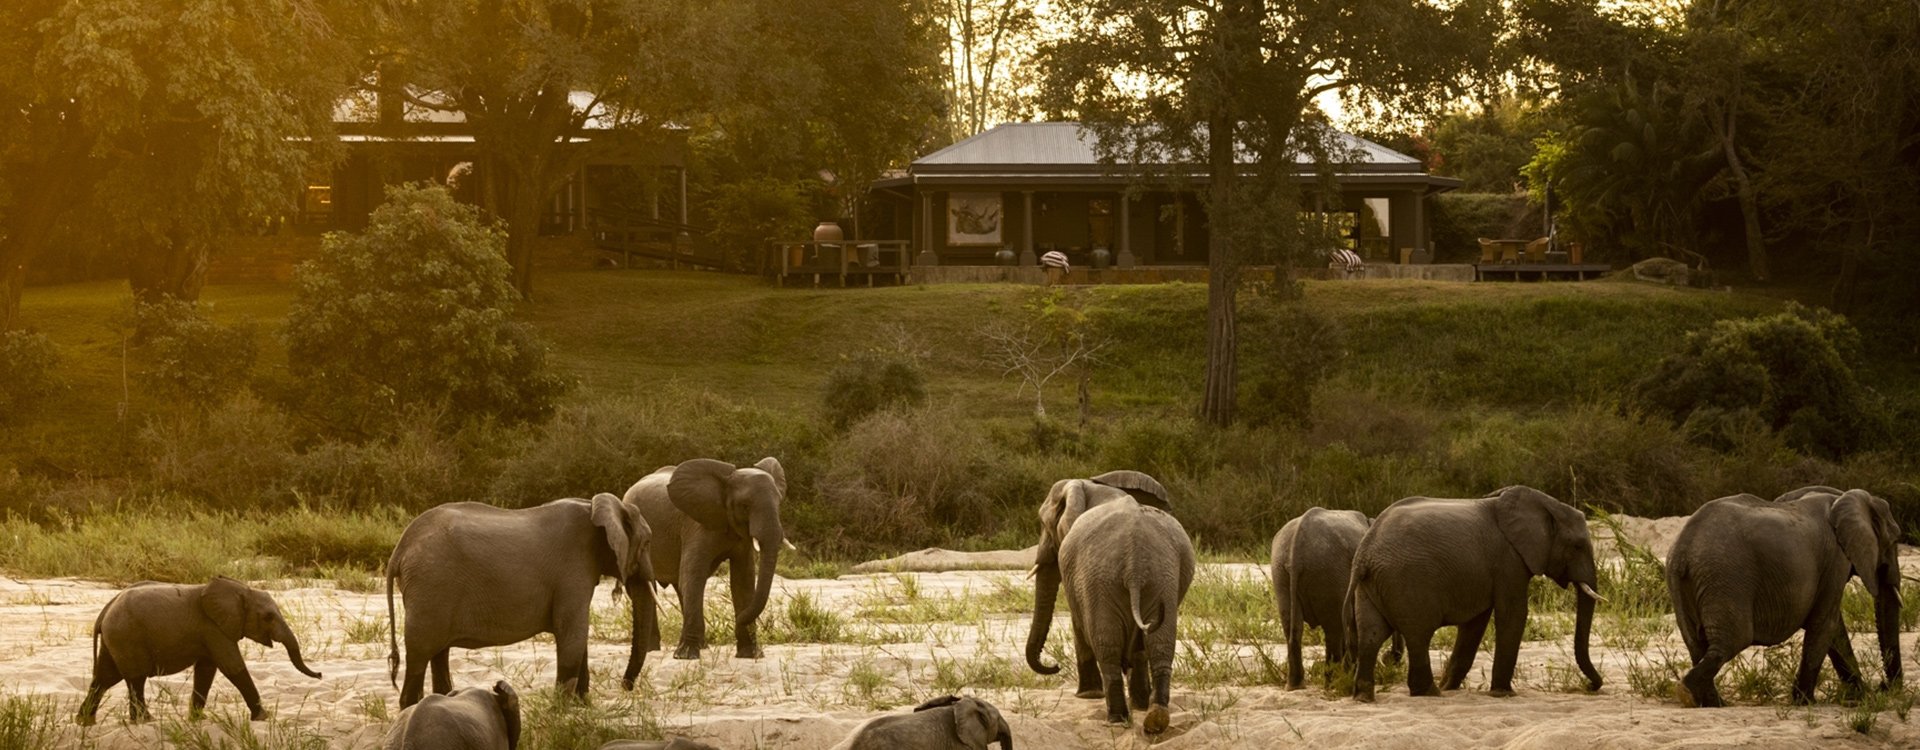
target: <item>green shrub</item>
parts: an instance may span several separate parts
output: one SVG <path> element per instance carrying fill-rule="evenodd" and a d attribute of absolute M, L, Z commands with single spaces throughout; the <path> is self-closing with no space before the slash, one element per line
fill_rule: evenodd
<path fill-rule="evenodd" d="M 996 470 L 994 447 L 977 425 L 964 417 L 955 406 L 883 411 L 854 424 L 828 455 L 820 486 L 822 499 L 836 510 L 842 533 L 853 535 L 852 542 L 877 543 L 893 549 L 925 547 L 970 534 L 991 532 L 999 521 L 980 485 L 980 479 Z"/>
<path fill-rule="evenodd" d="M 713 458 L 744 466 L 770 455 L 780 460 L 787 476 L 789 500 L 810 493 L 816 468 L 819 436 L 806 418 L 729 399 L 706 390 L 671 384 L 639 394 L 568 403 L 549 421 L 530 431 L 526 440 L 502 458 L 489 493 L 497 504 L 513 507 L 535 505 L 563 497 L 589 497 L 598 492 L 623 493 L 634 482 L 657 469 L 695 458 Z"/>
<path fill-rule="evenodd" d="M 202 408 L 210 408 L 246 386 L 258 355 L 257 329 L 250 320 L 227 326 L 213 322 L 198 303 L 168 298 L 152 303 L 135 302 L 134 317 L 135 337 L 144 351 L 147 364 L 139 373 L 141 381 L 163 394 L 182 398 Z"/>
<path fill-rule="evenodd" d="M 1212 429 L 1190 417 L 1155 417 L 1129 417 L 1115 424 L 1099 442 L 1099 464 L 1116 469 L 1130 469 L 1144 472 L 1161 479 L 1174 474 L 1203 475 L 1211 472 L 1219 463 L 1214 444 Z"/>
<path fill-rule="evenodd" d="M 1843 317 L 1821 309 L 1791 305 L 1785 313 L 1742 320 L 1724 320 L 1688 335 L 1679 351 L 1662 360 L 1634 389 L 1640 403 L 1683 424 L 1699 443 L 1724 447 L 1739 439 L 1739 432 L 1760 423 L 1781 434 L 1790 446 L 1810 454 L 1837 458 L 1874 445 L 1888 429 L 1887 413 L 1876 397 L 1858 381 L 1854 371 L 1859 355 L 1859 335 Z"/>
<path fill-rule="evenodd" d="M 55 346 L 46 335 L 22 330 L 0 332 L 0 423 L 11 421 L 24 413 L 53 390 L 57 383 L 53 373 L 59 359 Z"/>
<path fill-rule="evenodd" d="M 193 497 L 212 507 L 238 509 L 280 504 L 287 500 L 286 482 L 294 460 L 294 431 L 285 413 L 244 391 L 209 411 L 156 417 L 138 431 L 137 439 L 154 483 L 161 488 Z"/>
<path fill-rule="evenodd" d="M 289 364 L 323 419 L 353 435 L 379 434 L 403 411 L 411 407 L 444 405 L 443 415 L 454 425 L 490 418 L 511 422 L 540 420 L 550 414 L 566 382 L 548 370 L 546 346 L 529 326 L 509 319 L 518 296 L 510 281 L 503 232 L 480 221 L 478 209 L 455 201 L 443 188 L 423 186 L 394 186 L 362 234 L 332 233 L 326 237 L 319 256 L 295 269 L 295 295 L 286 322 Z"/>
<path fill-rule="evenodd" d="M 301 496 L 348 508 L 366 508 L 389 505 L 416 511 L 447 502 L 479 499 L 486 482 L 468 469 L 469 458 L 462 445 L 434 429 L 435 420 L 430 414 L 410 416 L 397 421 L 389 435 L 362 442 L 330 440 L 319 443 L 291 460 L 289 484 Z"/>
<path fill-rule="evenodd" d="M 410 518 L 405 514 L 390 507 L 366 513 L 335 509 L 317 510 L 304 505 L 292 510 L 259 518 L 261 524 L 252 547 L 258 554 L 275 556 L 292 568 L 312 571 L 324 568 L 350 567 L 365 570 L 384 570 L 388 558 Z"/>
<path fill-rule="evenodd" d="M 1240 418 L 1254 426 L 1275 423 L 1305 424 L 1311 420 L 1314 393 L 1345 356 L 1343 330 L 1333 318 L 1300 304 L 1275 304 L 1246 310 L 1241 325 L 1241 385 Z"/>
<path fill-rule="evenodd" d="M 829 373 L 823 388 L 823 401 L 826 417 L 835 429 L 844 429 L 854 422 L 882 409 L 918 406 L 926 400 L 926 378 L 918 364 L 908 357 L 880 351 L 867 351 L 841 360 Z"/>

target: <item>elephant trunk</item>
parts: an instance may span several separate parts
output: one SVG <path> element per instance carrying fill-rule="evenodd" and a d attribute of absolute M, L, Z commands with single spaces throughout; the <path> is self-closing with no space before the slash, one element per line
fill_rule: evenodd
<path fill-rule="evenodd" d="M 658 619 L 653 576 L 650 566 L 645 566 L 643 571 L 628 582 L 628 596 L 631 607 L 631 643 L 629 659 L 621 683 L 624 690 L 632 690 L 643 667 L 647 653 L 659 649 Z"/>
<path fill-rule="evenodd" d="M 1899 644 L 1901 603 L 1899 589 L 1900 576 L 1896 567 L 1892 575 L 1882 576 L 1875 600 L 1875 622 L 1885 673 L 1884 687 L 1897 688 L 1904 683 Z"/>
<path fill-rule="evenodd" d="M 289 660 L 296 669 L 307 676 L 317 679 L 322 677 L 321 673 L 311 670 L 304 662 L 299 642 L 283 619 L 275 622 L 273 638 L 283 644 L 288 654 Z"/>
<path fill-rule="evenodd" d="M 756 513 L 751 520 L 751 535 L 758 545 L 758 562 L 753 599 L 745 609 L 738 611 L 737 624 L 744 625 L 755 622 L 768 603 L 779 556 L 786 539 L 776 513 Z"/>
<path fill-rule="evenodd" d="M 1009 726 L 1003 717 L 999 717 L 998 722 L 997 733 L 995 739 L 1003 750 L 1013 750 L 1014 746 Z"/>
<path fill-rule="evenodd" d="M 1602 684 L 1601 676 L 1590 659 L 1589 645 L 1596 602 L 1595 598 L 1586 592 L 1587 586 L 1576 586 L 1576 613 L 1574 654 L 1577 666 L 1586 678 L 1588 691 L 1598 691 Z"/>
<path fill-rule="evenodd" d="M 1058 665 L 1046 665 L 1041 659 L 1052 621 L 1062 576 L 1057 563 L 1042 562 L 1036 568 L 1035 606 L 1025 652 L 1027 663 L 1034 672 L 1045 675 L 1057 674 L 1062 668 Z"/>

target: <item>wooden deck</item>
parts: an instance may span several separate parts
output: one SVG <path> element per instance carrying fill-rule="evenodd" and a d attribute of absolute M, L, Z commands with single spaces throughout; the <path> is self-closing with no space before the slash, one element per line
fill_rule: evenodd
<path fill-rule="evenodd" d="M 726 264 L 719 254 L 697 250 L 691 241 L 692 237 L 706 233 L 703 228 L 655 218 L 632 211 L 594 209 L 589 212 L 594 243 L 602 251 L 620 256 L 622 268 L 632 267 L 635 257 L 665 262 L 672 268 L 686 267 L 724 270 Z"/>
<path fill-rule="evenodd" d="M 902 240 L 842 240 L 827 242 L 817 241 L 776 243 L 767 248 L 762 258 L 760 270 L 763 275 L 771 275 L 781 287 L 790 282 L 819 286 L 830 280 L 845 288 L 863 280 L 866 287 L 881 283 L 906 283 L 911 263 L 910 243 Z"/>
<path fill-rule="evenodd" d="M 1513 263 L 1475 263 L 1475 279 L 1479 281 L 1504 280 L 1518 281 L 1531 279 L 1536 280 L 1561 279 L 1582 280 L 1601 277 L 1614 269 L 1608 264 Z"/>

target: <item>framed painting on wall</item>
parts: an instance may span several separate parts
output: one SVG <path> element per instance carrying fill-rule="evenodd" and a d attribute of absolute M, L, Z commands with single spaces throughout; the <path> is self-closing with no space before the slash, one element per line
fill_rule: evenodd
<path fill-rule="evenodd" d="M 948 222 L 947 245 L 973 245 L 998 246 L 1002 244 L 1002 197 L 1000 193 L 949 193 L 947 201 Z"/>

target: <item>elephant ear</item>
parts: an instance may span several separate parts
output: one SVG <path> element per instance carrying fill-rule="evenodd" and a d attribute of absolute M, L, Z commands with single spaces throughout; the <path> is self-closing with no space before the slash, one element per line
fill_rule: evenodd
<path fill-rule="evenodd" d="M 952 714 L 954 735 L 967 748 L 985 748 L 995 737 L 997 728 L 991 712 L 983 702 L 975 698 L 959 698 L 954 704 Z"/>
<path fill-rule="evenodd" d="M 202 612 L 226 638 L 236 642 L 243 637 L 249 607 L 248 598 L 249 589 L 245 584 L 225 576 L 217 576 L 209 581 L 200 598 L 199 604 Z"/>
<path fill-rule="evenodd" d="M 956 695 L 946 695 L 933 698 L 915 707 L 912 711 L 917 712 L 939 708 L 955 704 L 962 699 Z"/>
<path fill-rule="evenodd" d="M 668 499 L 677 509 L 709 528 L 725 530 L 731 527 L 729 480 L 737 469 L 734 465 L 711 459 L 692 459 L 676 466 L 667 486 Z"/>
<path fill-rule="evenodd" d="M 495 701 L 506 729 L 506 736 L 509 750 L 517 750 L 521 732 L 521 711 L 520 700 L 515 689 L 506 680 L 500 680 L 492 687 Z"/>
<path fill-rule="evenodd" d="M 1493 502 L 1494 516 L 1502 534 L 1524 562 L 1531 577 L 1546 574 L 1553 568 L 1552 554 L 1556 537 L 1555 519 L 1547 503 L 1559 502 L 1544 494 L 1526 486 L 1510 486 L 1495 493 Z"/>
<path fill-rule="evenodd" d="M 1047 557 L 1058 550 L 1065 534 L 1065 530 L 1087 507 L 1087 499 L 1083 482 L 1077 478 L 1057 481 L 1050 490 L 1039 510 L 1039 518 L 1041 525 L 1040 564 L 1048 563 Z"/>
<path fill-rule="evenodd" d="M 620 498 L 605 492 L 594 495 L 591 501 L 591 517 L 594 524 L 602 529 L 607 543 L 614 555 L 618 571 L 617 579 L 622 582 L 631 577 L 638 564 L 633 558 L 632 549 L 636 532 L 630 520 L 634 516 Z"/>
<path fill-rule="evenodd" d="M 776 458 L 770 456 L 762 459 L 753 466 L 770 475 L 773 479 L 780 496 L 784 499 L 787 489 L 787 483 L 782 466 Z"/>
<path fill-rule="evenodd" d="M 1880 558 L 1883 547 L 1881 516 L 1890 517 L 1890 511 L 1884 507 L 1884 502 L 1864 491 L 1855 489 L 1848 491 L 1833 500 L 1828 509 L 1828 519 L 1834 530 L 1838 544 L 1869 592 L 1877 592 L 1879 586 Z M 1875 501 L 1879 502 L 1881 508 L 1875 508 Z"/>
<path fill-rule="evenodd" d="M 1117 470 L 1104 473 L 1090 479 L 1095 483 L 1124 490 L 1138 502 L 1171 512 L 1170 495 L 1164 486 L 1151 476 L 1143 472 L 1128 470 Z"/>

